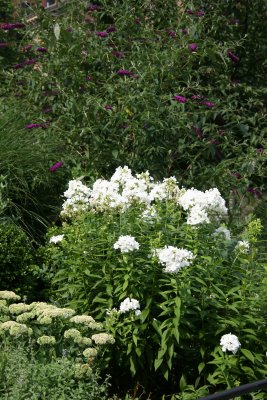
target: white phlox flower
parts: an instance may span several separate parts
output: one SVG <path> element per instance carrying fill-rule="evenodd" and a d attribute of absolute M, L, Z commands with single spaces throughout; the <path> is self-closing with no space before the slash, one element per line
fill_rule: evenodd
<path fill-rule="evenodd" d="M 135 311 L 136 316 L 139 316 L 141 313 L 140 309 L 140 305 L 139 301 L 135 299 L 131 299 L 128 297 L 122 302 L 121 303 L 119 309 L 120 313 L 125 313 L 133 310 L 134 311 Z"/>
<path fill-rule="evenodd" d="M 155 253 L 158 258 L 160 263 L 164 266 L 165 266 L 164 272 L 173 273 L 179 272 L 178 271 L 182 268 L 191 265 L 192 262 L 196 256 L 190 251 L 186 249 L 174 247 L 175 246 L 166 246 L 162 249 L 157 249 L 156 248 Z"/>
<path fill-rule="evenodd" d="M 240 253 L 247 254 L 249 251 L 250 247 L 250 243 L 248 241 L 244 240 L 245 241 L 238 241 L 237 246 L 236 244 L 235 250 L 239 251 Z"/>
<path fill-rule="evenodd" d="M 223 226 L 221 226 L 215 230 L 213 234 L 213 236 L 225 236 L 223 237 L 227 240 L 231 240 L 231 234 L 229 230 L 225 227 Z"/>
<path fill-rule="evenodd" d="M 64 237 L 64 234 L 61 235 L 53 236 L 52 236 L 49 241 L 49 243 L 53 243 L 56 244 L 62 241 Z"/>
<path fill-rule="evenodd" d="M 129 235 L 125 235 L 127 236 L 120 236 L 118 240 L 114 245 L 114 249 L 120 249 L 121 253 L 127 253 L 139 249 L 139 244 L 135 239 L 135 238 Z"/>
<path fill-rule="evenodd" d="M 239 341 L 237 336 L 230 333 L 222 336 L 220 340 L 220 345 L 222 346 L 222 350 L 223 352 L 230 351 L 234 354 L 236 353 L 241 346 L 241 344 Z"/>

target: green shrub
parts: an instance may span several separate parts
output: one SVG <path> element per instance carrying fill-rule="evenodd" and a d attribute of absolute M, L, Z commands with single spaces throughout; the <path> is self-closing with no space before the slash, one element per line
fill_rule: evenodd
<path fill-rule="evenodd" d="M 0 272 L 0 290 L 7 289 L 11 289 L 28 294 L 29 291 L 32 290 L 34 285 L 32 280 L 33 276 L 30 272 L 30 266 L 34 261 L 34 249 L 30 240 L 22 228 L 16 225 L 11 221 L 0 221 L 0 263 L 1 267 Z"/>
<path fill-rule="evenodd" d="M 0 400 L 20 400 L 24 399 L 39 400 L 92 400 L 107 399 L 107 391 L 108 385 L 107 381 L 100 383 L 100 379 L 96 373 L 92 373 L 87 376 L 77 376 L 77 368 L 71 361 L 66 358 L 42 362 L 38 361 L 33 354 L 29 354 L 26 350 L 20 347 L 0 347 Z"/>
<path fill-rule="evenodd" d="M 216 188 L 203 192 L 179 188 L 174 177 L 155 184 L 147 172 L 133 177 L 128 167 L 117 169 L 110 181 L 97 180 L 91 190 L 78 181 L 71 181 L 65 195 L 67 199 L 63 206 L 62 215 L 66 219 L 61 228 L 52 228 L 48 233 L 49 242 L 45 248 L 46 262 L 40 271 L 52 284 L 54 299 L 83 311 L 88 310 L 96 319 L 106 317 L 106 327 L 114 336 L 116 340 L 109 367 L 115 383 L 122 390 L 132 385 L 143 385 L 148 392 L 168 394 L 186 390 L 187 386 L 194 385 L 196 390 L 208 383 L 210 391 L 222 389 L 262 378 L 267 371 L 264 363 L 266 335 L 264 302 L 266 298 L 266 286 L 261 277 L 267 272 L 258 258 L 257 237 L 261 231 L 260 220 L 253 220 L 240 231 L 229 231 L 225 225 L 220 225 L 220 219 L 227 221 L 225 204 Z M 237 354 L 224 355 L 220 347 L 220 337 L 231 332 L 238 336 L 241 346 Z M 173 256 L 173 264 L 165 261 Z"/>

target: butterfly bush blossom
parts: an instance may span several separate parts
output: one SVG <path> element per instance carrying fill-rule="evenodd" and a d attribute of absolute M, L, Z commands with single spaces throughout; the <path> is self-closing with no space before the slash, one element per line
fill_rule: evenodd
<path fill-rule="evenodd" d="M 166 246 L 162 249 L 157 249 L 156 248 L 155 253 L 159 260 L 160 264 L 161 264 L 165 267 L 164 272 L 170 273 L 174 273 L 178 272 L 181 268 L 191 265 L 192 262 L 196 256 L 190 251 L 186 249 L 174 247 L 175 246 Z"/>
<path fill-rule="evenodd" d="M 222 336 L 220 340 L 220 345 L 222 346 L 222 350 L 223 352 L 230 351 L 234 353 L 232 354 L 235 354 L 241 346 L 241 344 L 239 341 L 237 336 L 230 333 Z"/>
<path fill-rule="evenodd" d="M 120 249 L 121 251 L 121 253 L 127 253 L 139 249 L 139 244 L 135 239 L 135 238 L 129 235 L 125 235 L 127 236 L 120 236 L 118 240 L 114 245 L 114 249 Z"/>

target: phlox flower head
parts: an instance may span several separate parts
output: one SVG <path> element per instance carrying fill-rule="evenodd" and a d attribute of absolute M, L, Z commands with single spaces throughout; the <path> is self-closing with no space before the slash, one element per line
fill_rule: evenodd
<path fill-rule="evenodd" d="M 141 311 L 140 310 L 140 305 L 139 301 L 135 299 L 131 299 L 128 297 L 122 302 L 121 303 L 119 309 L 120 313 L 125 313 L 131 311 L 135 311 L 135 313 L 137 316 L 140 315 Z"/>
<path fill-rule="evenodd" d="M 155 253 L 159 260 L 160 264 L 161 264 L 165 267 L 164 272 L 170 273 L 174 273 L 178 272 L 181 268 L 191 265 L 192 261 L 194 260 L 195 256 L 192 252 L 186 249 L 174 247 L 175 246 L 166 246 L 162 249 L 157 249 L 156 248 Z"/>
<path fill-rule="evenodd" d="M 62 241 L 64 237 L 64 234 L 61 235 L 53 236 L 52 236 L 49 241 L 49 243 L 53 243 L 56 244 Z"/>
<path fill-rule="evenodd" d="M 236 244 L 235 250 L 241 253 L 246 254 L 249 252 L 250 247 L 250 243 L 248 241 L 244 240 L 245 241 L 238 241 L 237 246 Z"/>
<path fill-rule="evenodd" d="M 236 353 L 241 346 L 241 344 L 239 341 L 237 336 L 230 333 L 222 336 L 220 340 L 220 345 L 222 346 L 222 350 L 223 352 L 230 351 L 234 354 Z"/>
<path fill-rule="evenodd" d="M 127 253 L 139 249 L 139 244 L 135 239 L 135 238 L 129 235 L 125 235 L 127 236 L 120 236 L 118 240 L 114 245 L 114 249 L 118 249 L 122 252 L 120 253 Z"/>
<path fill-rule="evenodd" d="M 225 240 L 231 240 L 231 234 L 229 230 L 225 227 L 223 226 L 221 226 L 215 230 L 213 234 L 213 236 L 223 236 Z"/>

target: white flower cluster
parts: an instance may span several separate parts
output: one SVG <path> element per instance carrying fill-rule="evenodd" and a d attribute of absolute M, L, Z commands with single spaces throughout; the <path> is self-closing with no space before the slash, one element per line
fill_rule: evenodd
<path fill-rule="evenodd" d="M 54 336 L 43 335 L 43 336 L 38 337 L 37 339 L 37 343 L 40 345 L 52 345 L 56 344 L 56 340 Z"/>
<path fill-rule="evenodd" d="M 127 236 L 120 236 L 118 240 L 114 245 L 114 249 L 120 249 L 121 253 L 127 253 L 139 249 L 139 244 L 135 239 L 135 238 L 129 235 L 125 235 Z"/>
<path fill-rule="evenodd" d="M 179 197 L 178 202 L 185 211 L 188 211 L 187 223 L 190 225 L 196 225 L 202 223 L 210 223 L 210 215 L 217 217 L 222 217 L 227 215 L 227 209 L 225 205 L 225 200 L 222 198 L 220 193 L 217 188 L 213 188 L 204 192 L 194 189 L 190 189 L 186 191 Z"/>
<path fill-rule="evenodd" d="M 94 342 L 94 343 L 98 345 L 113 344 L 115 343 L 115 341 L 112 335 L 105 333 L 98 333 L 100 334 L 96 334 L 92 335 L 92 339 Z"/>
<path fill-rule="evenodd" d="M 202 223 L 209 223 L 211 216 L 218 218 L 227 215 L 227 210 L 224 200 L 216 188 L 208 190 L 204 192 L 194 189 L 185 190 L 179 188 L 177 181 L 175 177 L 166 178 L 161 182 L 154 182 L 148 171 L 134 176 L 128 166 L 118 167 L 110 180 L 98 179 L 93 185 L 92 189 L 89 189 L 78 180 L 73 180 L 69 182 L 69 189 L 63 194 L 67 199 L 63 205 L 62 216 L 69 217 L 80 211 L 92 210 L 101 212 L 111 210 L 123 212 L 131 206 L 135 204 L 141 205 L 143 209 L 152 211 L 152 215 L 156 212 L 151 207 L 153 202 L 171 200 L 188 212 L 187 223 L 191 225 L 196 225 Z M 146 212 L 143 217 L 146 218 Z"/>
<path fill-rule="evenodd" d="M 140 309 L 140 305 L 139 301 L 135 299 L 131 299 L 128 297 L 122 302 L 121 302 L 119 310 L 120 313 L 124 313 L 128 312 L 132 310 L 135 311 L 136 316 L 139 316 L 141 313 Z"/>
<path fill-rule="evenodd" d="M 164 272 L 171 273 L 176 273 L 182 268 L 190 265 L 196 256 L 190 251 L 186 249 L 174 247 L 175 246 L 166 246 L 162 249 L 156 249 L 155 252 L 158 258 L 160 263 L 165 266 Z"/>
<path fill-rule="evenodd" d="M 230 351 L 234 353 L 232 354 L 235 354 L 241 346 L 241 344 L 239 341 L 237 336 L 230 333 L 222 336 L 220 340 L 220 345 L 222 346 L 222 350 L 223 352 Z"/>
<path fill-rule="evenodd" d="M 49 243 L 53 243 L 56 244 L 62 241 L 64 237 L 64 234 L 61 235 L 53 236 L 52 236 L 49 241 Z"/>
<path fill-rule="evenodd" d="M 90 345 L 92 344 L 92 340 L 91 339 L 87 337 L 83 337 L 80 331 L 74 328 L 70 329 L 69 329 L 64 332 L 64 338 L 73 340 L 74 343 L 86 345 Z"/>
<path fill-rule="evenodd" d="M 223 236 L 225 240 L 231 240 L 231 234 L 229 230 L 225 227 L 223 226 L 221 226 L 215 230 L 213 234 L 213 236 Z"/>
<path fill-rule="evenodd" d="M 77 212 L 84 211 L 88 210 L 89 206 L 89 199 L 91 191 L 87 186 L 83 185 L 80 180 L 70 180 L 68 188 L 64 193 L 64 197 L 68 199 L 63 203 L 63 207 L 61 215 L 65 217 L 71 216 Z"/>
<path fill-rule="evenodd" d="M 22 298 L 18 295 L 16 295 L 13 291 L 9 291 L 5 290 L 4 291 L 0 291 L 0 299 L 14 301 L 19 300 Z"/>
<path fill-rule="evenodd" d="M 131 170 L 126 166 L 122 167 L 118 167 L 110 180 L 99 179 L 95 181 L 91 190 L 85 186 L 79 181 L 69 181 L 69 188 L 63 195 L 68 198 L 63 205 L 62 216 L 71 216 L 77 211 L 91 209 L 98 211 L 103 211 L 113 209 L 124 211 L 132 205 L 137 203 L 147 207 L 155 200 L 164 200 L 168 198 L 175 198 L 179 195 L 180 190 L 177 184 L 176 178 L 172 177 L 164 180 L 158 183 L 154 183 L 152 177 L 146 172 L 133 176 Z"/>
<path fill-rule="evenodd" d="M 16 321 L 10 321 L 7 321 L 0 324 L 0 334 L 3 332 L 8 332 L 11 336 L 15 336 L 15 337 L 25 334 L 31 335 L 33 331 L 24 324 L 17 323 Z"/>
<path fill-rule="evenodd" d="M 250 243 L 248 241 L 244 240 L 245 241 L 238 241 L 237 246 L 236 244 L 235 250 L 241 252 L 239 253 L 247 254 L 249 251 L 250 247 Z"/>

